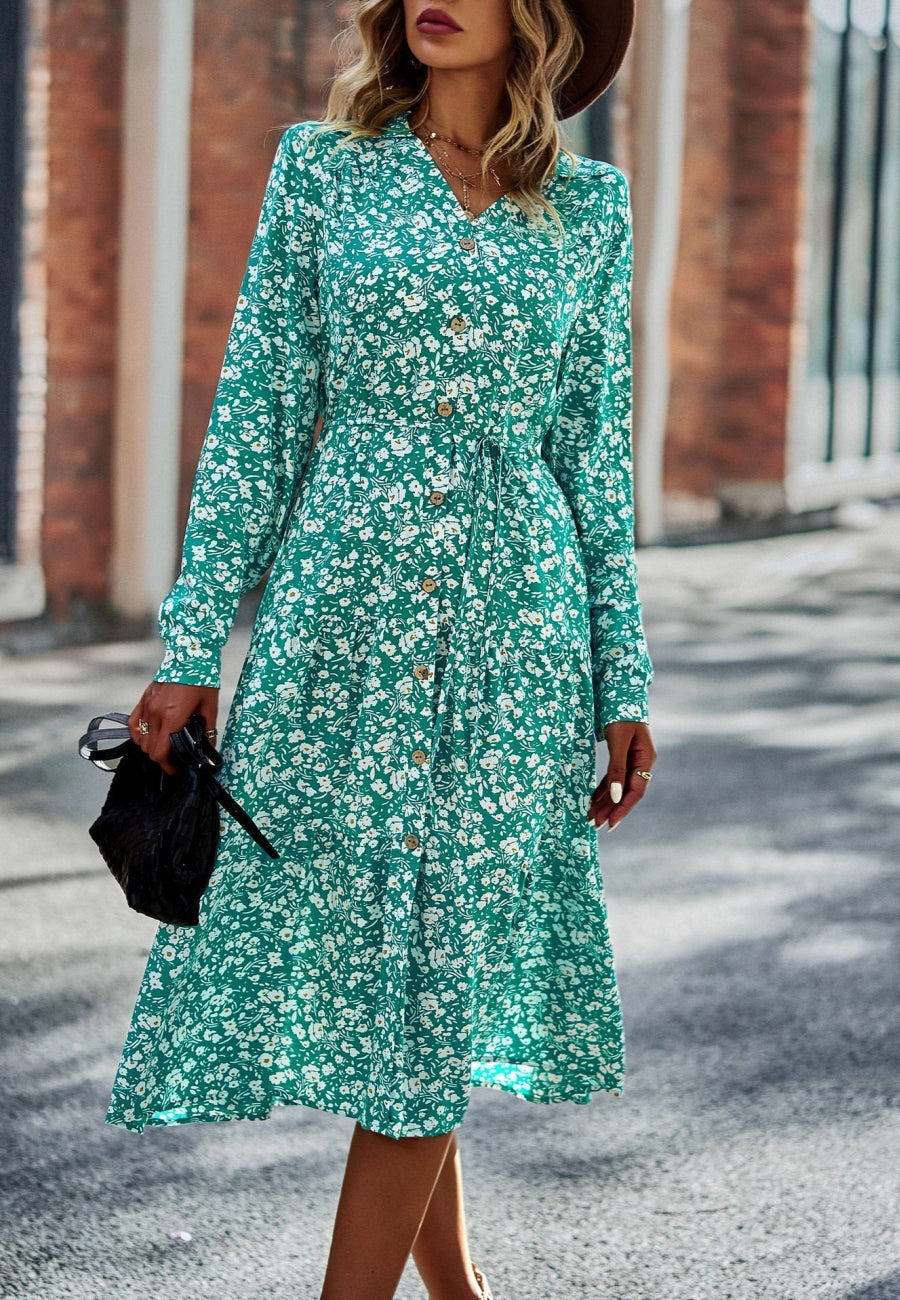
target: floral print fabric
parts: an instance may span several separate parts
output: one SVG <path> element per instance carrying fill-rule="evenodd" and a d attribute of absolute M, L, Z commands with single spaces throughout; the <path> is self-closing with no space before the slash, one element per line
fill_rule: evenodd
<path fill-rule="evenodd" d="M 222 742 L 224 783 L 255 817 L 282 854 L 273 862 L 226 816 L 216 867 L 195 928 L 160 926 L 146 966 L 106 1119 L 128 1127 L 267 1116 L 274 1105 L 296 1103 L 342 1112 L 391 1137 L 445 1132 L 461 1123 L 473 1085 L 504 1089 L 534 1102 L 587 1102 L 594 1091 L 623 1088 L 624 1038 L 595 829 L 585 816 L 595 776 L 595 743 L 610 720 L 645 719 L 651 670 L 636 589 L 631 483 L 631 214 L 627 179 L 611 164 L 579 157 L 573 174 L 564 154 L 545 190 L 565 225 L 534 223 L 505 195 L 472 221 L 401 111 L 379 133 L 335 148 L 343 132 L 304 121 L 285 131 L 272 166 L 195 481 L 180 575 L 159 611 L 165 651 L 157 681 L 219 685 L 219 658 L 241 596 L 271 570 Z M 324 426 L 310 453 L 317 414 Z"/>

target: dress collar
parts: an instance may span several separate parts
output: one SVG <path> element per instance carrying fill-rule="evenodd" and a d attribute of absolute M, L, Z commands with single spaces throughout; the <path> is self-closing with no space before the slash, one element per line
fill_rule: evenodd
<path fill-rule="evenodd" d="M 410 139 L 415 139 L 414 133 L 412 132 L 406 119 L 407 109 L 399 109 L 382 125 L 381 129 L 382 135 L 401 136 L 405 136 Z"/>

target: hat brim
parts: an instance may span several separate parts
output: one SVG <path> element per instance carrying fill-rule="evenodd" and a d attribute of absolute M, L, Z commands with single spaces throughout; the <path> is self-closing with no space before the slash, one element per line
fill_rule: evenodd
<path fill-rule="evenodd" d="M 558 91 L 556 111 L 560 119 L 568 118 L 583 110 L 606 90 L 615 77 L 623 61 L 634 28 L 635 10 L 634 0 L 566 0 L 581 33 L 584 44 L 584 54 L 572 74 Z"/>

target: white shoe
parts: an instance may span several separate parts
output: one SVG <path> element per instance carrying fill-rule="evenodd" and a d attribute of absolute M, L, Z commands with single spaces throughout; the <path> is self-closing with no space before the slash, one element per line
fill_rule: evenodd
<path fill-rule="evenodd" d="M 482 1272 L 473 1264 L 473 1270 L 480 1289 L 481 1296 L 481 1300 L 494 1300 L 493 1294 L 486 1278 Z"/>

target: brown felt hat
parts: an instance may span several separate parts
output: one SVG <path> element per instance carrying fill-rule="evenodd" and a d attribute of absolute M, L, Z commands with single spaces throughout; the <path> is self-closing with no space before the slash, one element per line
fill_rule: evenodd
<path fill-rule="evenodd" d="M 556 109 L 558 118 L 565 119 L 583 110 L 603 93 L 614 79 L 621 65 L 633 31 L 635 12 L 634 0 L 565 0 L 584 40 L 584 54 L 573 72 L 556 93 Z"/>

